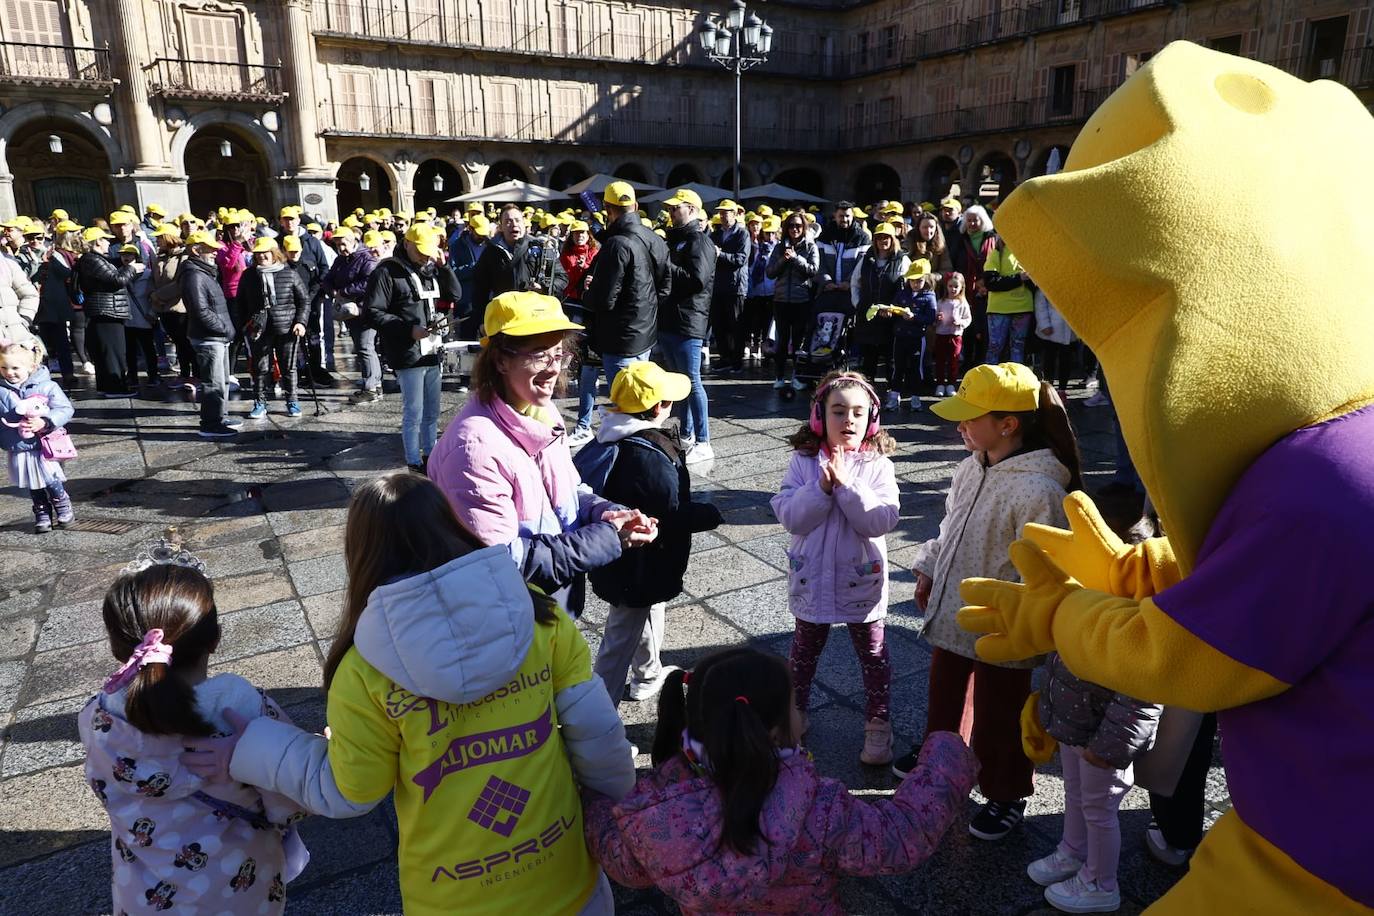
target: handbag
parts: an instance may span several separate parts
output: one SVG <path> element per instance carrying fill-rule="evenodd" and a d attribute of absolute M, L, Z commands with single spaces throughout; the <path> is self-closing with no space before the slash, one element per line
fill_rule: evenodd
<path fill-rule="evenodd" d="M 39 444 L 41 453 L 44 458 L 51 461 L 65 461 L 77 457 L 77 451 L 68 433 L 65 428 L 59 427 L 40 438 Z"/>

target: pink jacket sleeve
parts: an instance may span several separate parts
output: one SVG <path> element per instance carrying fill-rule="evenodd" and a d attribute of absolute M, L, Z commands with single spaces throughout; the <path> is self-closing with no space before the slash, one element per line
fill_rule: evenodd
<path fill-rule="evenodd" d="M 622 833 L 613 813 L 615 802 L 605 795 L 585 789 L 582 794 L 583 800 L 584 833 L 588 849 L 610 879 L 625 887 L 646 888 L 654 886 L 654 882 L 650 875 L 625 845 Z"/>
<path fill-rule="evenodd" d="M 447 453 L 442 465 L 431 469 L 434 481 L 448 498 L 458 518 L 473 535 L 489 546 L 507 545 L 519 537 L 520 531 L 514 484 L 498 467 L 496 456 L 485 449 L 473 437 L 464 439 L 459 447 Z"/>
<path fill-rule="evenodd" d="M 793 456 L 785 475 L 780 492 L 770 500 L 770 504 L 779 521 L 788 532 L 795 535 L 806 535 L 823 523 L 829 514 L 833 504 L 832 497 L 821 490 L 817 478 L 808 481 L 805 467 L 807 462 L 816 463 L 816 457 L 796 452 Z"/>
<path fill-rule="evenodd" d="M 850 480 L 847 485 L 835 488 L 834 497 L 851 526 L 862 537 L 875 538 L 884 536 L 895 528 L 899 519 L 898 490 L 892 463 L 886 457 L 871 460 L 876 466 L 876 478 L 871 485 L 860 477 L 860 467 L 852 467 Z"/>
<path fill-rule="evenodd" d="M 891 800 L 869 802 L 853 797 L 841 784 L 833 783 L 837 789 L 829 815 L 824 839 L 827 865 L 840 873 L 855 875 L 897 874 L 916 868 L 931 856 L 945 833 L 961 813 L 978 769 L 976 758 L 959 737 L 953 733 L 935 732 L 925 741 L 915 770 L 904 780 Z"/>

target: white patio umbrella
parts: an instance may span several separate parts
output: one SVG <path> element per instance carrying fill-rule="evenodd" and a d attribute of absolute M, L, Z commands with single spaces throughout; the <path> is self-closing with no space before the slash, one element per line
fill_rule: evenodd
<path fill-rule="evenodd" d="M 655 203 L 665 201 L 672 197 L 678 187 L 690 189 L 699 195 L 705 205 L 732 197 L 733 191 L 726 189 L 707 185 L 696 182 L 691 182 L 655 193 L 642 198 L 643 202 Z"/>
<path fill-rule="evenodd" d="M 776 183 L 769 183 L 740 190 L 740 200 L 746 200 L 767 199 L 793 203 L 828 203 L 826 199 L 792 188 Z"/>
<path fill-rule="evenodd" d="M 471 192 L 448 199 L 445 203 L 462 203 L 471 201 L 494 202 L 545 202 L 563 198 L 565 194 L 533 183 L 513 179 L 492 186 L 478 189 Z"/>

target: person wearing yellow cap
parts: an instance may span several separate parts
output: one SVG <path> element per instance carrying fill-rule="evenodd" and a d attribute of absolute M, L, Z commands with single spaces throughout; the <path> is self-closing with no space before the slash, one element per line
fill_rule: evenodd
<path fill-rule="evenodd" d="M 62 373 L 64 385 L 69 389 L 75 382 L 75 372 L 90 374 L 95 371 L 86 354 L 85 341 L 86 318 L 83 310 L 75 310 L 73 300 L 73 268 L 82 251 L 81 227 L 69 219 L 61 219 L 52 226 L 53 240 L 45 261 L 46 275 L 38 290 L 39 299 L 34 319 L 38 333 L 51 357 L 57 359 Z M 0 317 L 0 334 L 5 334 L 8 322 Z M 0 301 L 5 294 L 0 291 Z"/>
<path fill-rule="evenodd" d="M 137 387 L 139 357 L 143 359 L 146 382 L 151 387 L 156 388 L 161 386 L 157 354 L 157 335 L 158 319 L 150 301 L 156 256 L 153 246 L 140 232 L 141 225 L 136 215 L 128 209 L 119 209 L 110 215 L 111 230 L 115 237 L 114 244 L 120 247 L 132 245 L 138 250 L 134 262 L 142 265 L 141 273 L 126 288 L 129 310 L 125 325 L 127 357 L 128 387 L 132 389 Z"/>
<path fill-rule="evenodd" d="M 91 360 L 94 364 L 96 389 L 101 396 L 111 398 L 129 397 L 132 393 L 128 386 L 128 363 L 126 347 L 125 325 L 130 315 L 129 285 L 144 273 L 145 264 L 135 261 L 120 264 L 110 260 L 109 246 L 117 237 L 98 227 L 91 227 L 82 233 L 85 251 L 76 262 L 76 271 L 80 288 L 83 294 L 83 310 L 87 320 L 87 343 Z"/>
<path fill-rule="evenodd" d="M 194 394 L 195 388 L 192 380 L 196 354 L 189 340 L 187 329 L 188 319 L 187 310 L 182 298 L 180 283 L 182 269 L 191 255 L 183 244 L 182 233 L 177 224 L 166 222 L 159 225 L 154 232 L 155 258 L 149 301 L 174 349 L 177 358 L 179 375 L 178 386 Z"/>
<path fill-rule="evenodd" d="M 473 305 L 478 308 L 500 294 L 512 290 L 543 292 L 561 298 L 567 286 L 567 276 L 561 265 L 559 245 L 545 236 L 530 236 L 528 218 L 516 204 L 506 204 L 500 211 L 496 233 L 480 253 L 473 272 Z"/>
<path fill-rule="evenodd" d="M 189 255 L 178 271 L 182 301 L 187 311 L 187 335 L 195 352 L 196 375 L 200 385 L 200 421 L 198 435 L 207 440 L 234 436 L 241 421 L 229 417 L 229 396 L 231 371 L 230 350 L 236 331 L 229 300 L 217 274 L 217 255 L 227 248 L 210 230 L 196 230 L 186 238 L 186 249 Z"/>
<path fill-rule="evenodd" d="M 749 266 L 753 251 L 753 240 L 747 228 L 739 222 L 740 206 L 728 199 L 718 203 L 715 209 L 721 221 L 710 237 L 716 249 L 716 261 L 711 303 L 711 321 L 715 344 L 721 356 L 717 367 L 724 372 L 738 372 L 744 369 L 744 350 L 747 343 L 747 331 L 743 323 L 744 304 L 749 285 Z M 705 460 L 694 456 L 694 452 L 689 454 L 689 461 Z"/>
<path fill-rule="evenodd" d="M 407 466 L 422 472 L 436 441 L 440 404 L 443 337 L 449 318 L 439 307 L 441 300 L 450 307 L 460 299 L 461 292 L 454 272 L 445 262 L 443 231 L 424 222 L 410 226 L 392 257 L 381 260 L 369 280 L 362 306 L 366 322 L 377 330 L 379 344 L 400 385 L 402 400 L 401 435 Z"/>
<path fill-rule="evenodd" d="M 701 198 L 689 188 L 680 188 L 663 203 L 673 222 L 667 238 L 670 254 L 670 292 L 659 302 L 658 341 L 666 365 L 672 370 L 687 375 L 693 382 L 692 394 L 684 405 L 681 438 L 688 462 L 711 460 L 713 452 L 710 444 L 708 402 L 700 379 L 703 349 L 710 323 L 714 279 L 719 269 L 717 251 L 709 236 L 703 231 Z"/>
<path fill-rule="evenodd" d="M 616 705 L 626 693 L 633 702 L 647 700 L 658 692 L 667 673 L 660 661 L 666 604 L 681 595 L 694 533 L 715 529 L 722 522 L 719 510 L 712 504 L 692 501 L 690 476 L 677 432 L 667 427 L 674 403 L 688 396 L 693 385 L 687 376 L 667 371 L 650 361 L 640 361 L 621 370 L 610 392 L 611 406 L 604 414 L 598 436 L 578 454 L 574 462 L 584 483 L 601 496 L 659 519 L 657 544 L 653 551 L 628 551 L 611 564 L 591 571 L 589 577 L 594 593 L 610 605 L 594 670 Z"/>
<path fill-rule="evenodd" d="M 873 231 L 872 244 L 861 252 L 852 273 L 847 292 L 855 315 L 855 323 L 852 339 L 861 361 L 863 374 L 876 386 L 880 365 L 888 378 L 888 391 L 884 409 L 893 410 L 899 406 L 899 386 L 892 373 L 895 313 L 892 305 L 904 282 L 904 274 L 909 266 L 909 259 L 899 246 L 895 227 L 888 223 L 880 223 Z"/>
<path fill-rule="evenodd" d="M 836 203 L 831 220 L 823 229 L 817 241 L 822 274 L 816 299 L 816 311 L 847 312 L 852 306 L 851 283 L 858 265 L 874 239 L 863 223 L 862 212 L 850 201 L 842 200 Z M 872 373 L 866 369 L 865 374 L 872 378 Z"/>
<path fill-rule="evenodd" d="M 24 245 L 24 231 L 28 224 L 27 217 L 17 216 L 0 224 L 3 231 L 0 235 L 0 257 L 16 260 L 17 253 Z"/>
<path fill-rule="evenodd" d="M 274 359 L 280 372 L 287 416 L 294 417 L 301 415 L 297 394 L 297 358 L 300 339 L 304 336 L 312 300 L 303 274 L 289 265 L 279 242 L 274 238 L 258 237 L 251 246 L 253 264 L 241 282 L 238 304 L 240 311 L 248 320 L 248 334 L 255 366 L 253 377 L 253 405 L 247 418 L 251 420 L 263 419 L 267 413 L 267 390 L 271 382 Z"/>
<path fill-rule="evenodd" d="M 768 328 L 772 316 L 775 282 L 767 274 L 769 260 L 779 243 L 781 235 L 781 219 L 774 215 L 763 216 L 752 241 L 753 245 L 749 269 L 749 286 L 744 308 L 743 323 L 746 337 L 743 354 L 744 360 L 759 364 L 765 359 L 765 345 L 769 337 Z"/>
<path fill-rule="evenodd" d="M 941 200 L 936 211 L 947 241 L 952 245 L 959 230 L 959 222 L 963 209 L 961 202 L 957 197 L 950 196 Z"/>
<path fill-rule="evenodd" d="M 145 205 L 145 212 L 141 224 L 142 231 L 150 237 L 159 225 L 166 221 L 167 214 L 165 209 L 158 204 L 151 202 Z"/>
<path fill-rule="evenodd" d="M 332 361 L 332 353 L 326 353 L 326 342 L 332 340 L 332 315 L 326 314 L 321 293 L 322 280 L 334 260 L 321 239 L 322 232 L 312 232 L 302 224 L 302 208 L 296 204 L 280 209 L 279 223 L 283 241 L 283 251 L 288 253 L 285 244 L 286 239 L 294 239 L 300 250 L 292 262 L 304 274 L 311 303 L 311 308 L 306 320 L 307 335 L 305 339 L 307 358 L 307 371 L 313 384 L 332 388 L 336 381 L 326 365 Z"/>

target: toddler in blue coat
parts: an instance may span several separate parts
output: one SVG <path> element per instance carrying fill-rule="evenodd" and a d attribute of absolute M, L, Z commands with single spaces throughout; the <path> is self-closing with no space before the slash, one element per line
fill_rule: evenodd
<path fill-rule="evenodd" d="M 49 532 L 54 522 L 63 529 L 75 520 L 72 505 L 63 483 L 65 476 L 58 459 L 63 453 L 59 450 L 54 457 L 44 454 L 44 440 L 63 428 L 73 415 L 72 403 L 47 371 L 42 344 L 36 339 L 22 341 L 0 338 L 0 448 L 7 452 L 11 483 L 30 492 L 35 520 L 35 533 Z"/>

